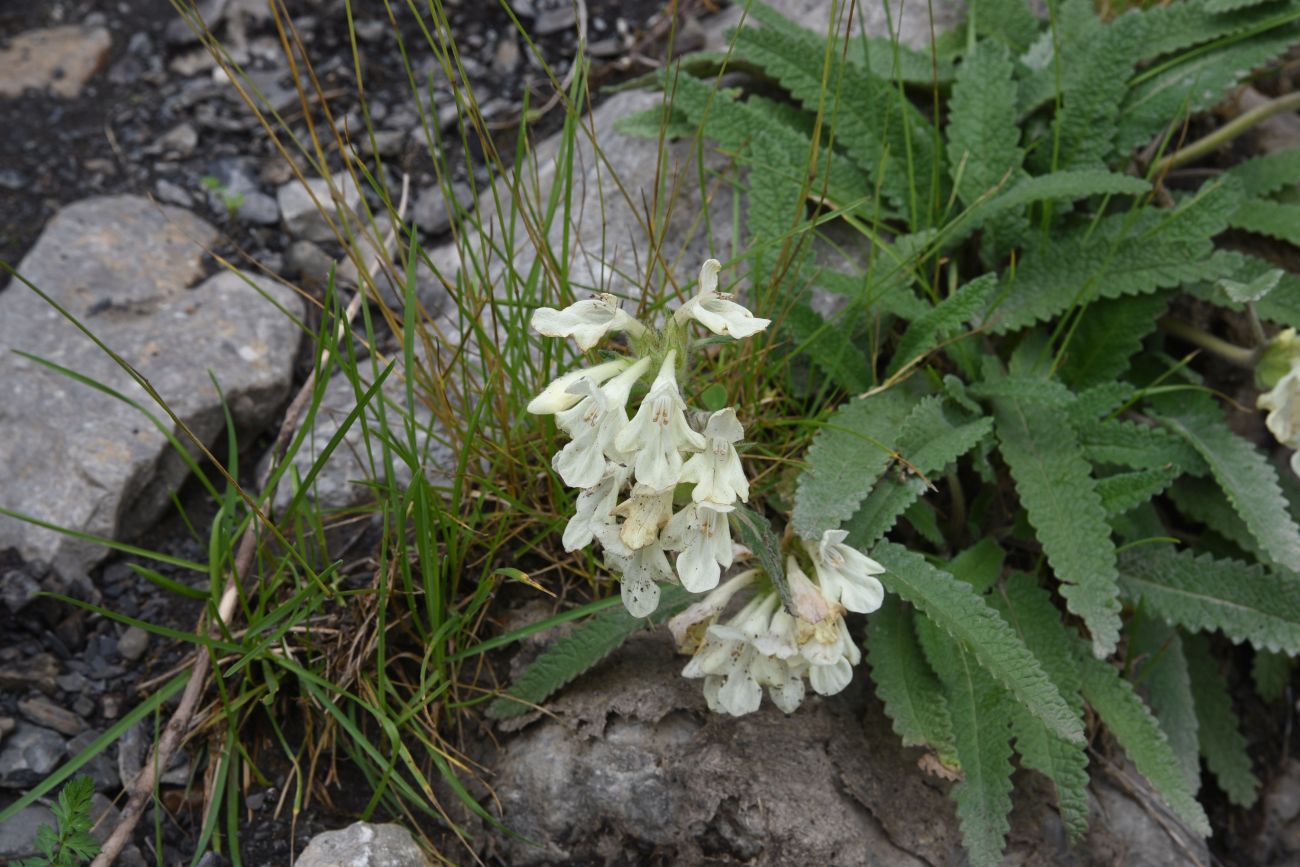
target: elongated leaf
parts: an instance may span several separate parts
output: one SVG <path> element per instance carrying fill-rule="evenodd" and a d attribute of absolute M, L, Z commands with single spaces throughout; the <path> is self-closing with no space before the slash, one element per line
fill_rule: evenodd
<path fill-rule="evenodd" d="M 1230 168 L 1229 173 L 1240 181 L 1245 195 L 1252 197 L 1265 196 L 1300 183 L 1300 147 L 1293 147 L 1285 150 L 1267 154 L 1240 163 Z"/>
<path fill-rule="evenodd" d="M 1059 41 L 1061 50 L 1062 108 L 1059 120 L 1059 144 L 1052 150 L 1053 168 L 1102 168 L 1114 152 L 1117 128 L 1116 107 L 1123 99 L 1147 29 L 1142 16 L 1124 15 L 1101 27 L 1090 0 L 1065 0 L 1060 7 Z"/>
<path fill-rule="evenodd" d="M 1121 473 L 1096 480 L 1097 490 L 1107 515 L 1112 516 L 1122 514 L 1146 502 L 1166 489 L 1174 480 L 1176 473 L 1171 469 L 1160 468 Z"/>
<path fill-rule="evenodd" d="M 993 603 L 1043 666 L 1077 716 L 1082 720 L 1081 679 L 1077 662 L 1070 649 L 1076 640 L 1062 624 L 1059 613 L 1047 592 L 1038 585 L 1033 577 L 1022 574 L 1008 579 L 1004 586 L 1004 595 L 993 597 Z M 1025 766 L 1044 774 L 1052 781 L 1056 790 L 1060 815 L 1071 839 L 1077 840 L 1086 832 L 1089 816 L 1087 757 L 1084 747 L 1061 738 L 1018 706 L 1013 710 L 1012 723 L 1017 749 Z"/>
<path fill-rule="evenodd" d="M 855 399 L 843 405 L 828 418 L 813 440 L 807 454 L 807 467 L 798 478 L 792 522 L 795 532 L 804 539 L 820 539 L 824 530 L 836 528 L 854 513 L 875 482 L 891 461 L 899 426 L 909 410 L 906 400 L 898 390 L 890 390 L 870 397 Z"/>
<path fill-rule="evenodd" d="M 1167 621 L 1193 631 L 1220 630 L 1235 643 L 1248 642 L 1260 649 L 1300 654 L 1300 581 L 1295 576 L 1271 574 L 1259 566 L 1174 549 L 1163 545 L 1147 545 L 1127 551 L 1120 559 L 1120 581 L 1126 595 L 1141 601 Z"/>
<path fill-rule="evenodd" d="M 1068 422 L 1077 429 L 1095 422 L 1101 417 L 1118 411 L 1132 400 L 1135 390 L 1133 386 L 1124 382 L 1111 382 L 1093 386 L 1077 394 L 1067 411 Z"/>
<path fill-rule="evenodd" d="M 860 348 L 854 345 L 844 330 L 846 319 L 829 323 L 807 305 L 799 303 L 790 308 L 786 317 L 785 325 L 790 331 L 794 341 L 835 384 L 851 393 L 863 393 L 872 386 L 870 362 Z"/>
<path fill-rule="evenodd" d="M 893 729 L 905 746 L 929 746 L 948 766 L 956 766 L 958 762 L 952 724 L 941 685 L 924 658 L 914 632 L 911 614 L 896 598 L 887 595 L 883 605 L 868 621 L 866 652 L 877 694 L 893 724 Z"/>
<path fill-rule="evenodd" d="M 1135 680 L 1157 719 L 1181 765 L 1190 790 L 1194 793 L 1200 789 L 1200 766 L 1197 710 L 1194 703 L 1189 668 L 1177 630 L 1158 618 L 1140 617 L 1130 624 L 1129 656 L 1135 668 Z"/>
<path fill-rule="evenodd" d="M 1211 832 L 1208 818 L 1188 786 L 1180 763 L 1158 723 L 1136 693 L 1130 683 L 1122 678 L 1114 667 L 1081 651 L 1078 655 L 1083 678 L 1082 685 L 1085 698 L 1106 725 L 1142 775 L 1148 780 L 1173 811 L 1197 834 L 1208 837 Z"/>
<path fill-rule="evenodd" d="M 1180 478 L 1169 490 L 1169 496 L 1184 517 L 1202 524 L 1255 559 L 1267 562 L 1269 557 L 1251 535 L 1244 522 L 1231 505 L 1222 491 L 1213 480 L 1206 478 Z"/>
<path fill-rule="evenodd" d="M 986 417 L 967 420 L 939 397 L 924 398 L 909 414 L 898 434 L 897 449 L 908 466 L 925 475 L 942 472 L 949 464 L 975 447 L 991 430 L 992 420 Z M 887 474 L 880 479 L 857 511 L 843 526 L 849 533 L 849 543 L 862 549 L 870 548 L 893 527 L 898 518 L 927 488 L 922 479 L 910 474 L 901 477 Z"/>
<path fill-rule="evenodd" d="M 1073 333 L 1059 374 L 1063 381 L 1077 388 L 1112 382 L 1128 370 L 1132 358 L 1141 347 L 1144 339 L 1153 332 L 1168 303 L 1167 297 L 1159 293 L 1106 300 L 1092 304 Z"/>
<path fill-rule="evenodd" d="M 983 309 L 990 294 L 997 286 L 996 276 L 990 272 L 968 283 L 911 323 L 901 339 L 887 373 L 892 375 L 931 349 L 941 340 L 956 332 Z"/>
<path fill-rule="evenodd" d="M 872 556 L 889 571 L 880 577 L 887 589 L 910 601 L 946 632 L 963 643 L 985 669 L 1022 704 L 1051 730 L 1067 740 L 1077 743 L 1083 743 L 1082 725 L 1032 654 L 1009 626 L 970 586 L 928 563 L 923 557 L 886 541 L 874 547 Z"/>
<path fill-rule="evenodd" d="M 958 67 L 952 95 L 949 123 L 947 128 L 949 169 L 962 202 L 969 206 L 986 193 L 996 188 L 1021 168 L 1025 152 L 1019 147 L 1020 129 L 1017 122 L 1018 100 L 1013 64 L 1009 52 L 996 42 L 983 42 Z"/>
<path fill-rule="evenodd" d="M 1212 474 L 1251 533 L 1274 562 L 1293 571 L 1300 571 L 1300 529 L 1291 518 L 1273 467 L 1254 445 L 1233 432 L 1217 410 L 1192 406 L 1177 414 L 1166 412 L 1158 418 L 1168 428 L 1185 439 L 1204 459 Z"/>
<path fill-rule="evenodd" d="M 1198 452 L 1184 441 L 1165 430 L 1114 419 L 1079 425 L 1078 432 L 1084 455 L 1090 461 L 1101 464 L 1112 464 L 1139 469 L 1155 469 L 1170 468 L 1185 473 L 1196 475 L 1208 473 L 1208 468 Z"/>
<path fill-rule="evenodd" d="M 737 503 L 730 514 L 731 526 L 735 528 L 737 540 L 752 551 L 775 586 L 787 611 L 794 609 L 791 593 L 785 575 L 785 564 L 782 558 L 780 541 L 765 517 L 743 505 Z"/>
<path fill-rule="evenodd" d="M 1300 205 L 1256 199 L 1248 202 L 1232 218 L 1230 222 L 1231 227 L 1264 235 L 1300 247 Z"/>
<path fill-rule="evenodd" d="M 954 557 L 949 564 L 949 570 L 956 578 L 969 584 L 976 590 L 982 593 L 993 587 L 1002 575 L 1006 552 L 994 538 L 986 536 L 977 543 Z"/>
<path fill-rule="evenodd" d="M 1071 610 L 1085 621 L 1092 635 L 1094 653 L 1100 658 L 1111 654 L 1118 643 L 1120 623 L 1115 551 L 1102 501 L 1073 430 L 1061 424 L 1058 415 L 1050 406 L 1011 397 L 994 400 L 997 435 L 1021 500 L 1055 575 L 1062 583 L 1061 592 Z"/>
<path fill-rule="evenodd" d="M 1291 673 L 1291 659 L 1286 654 L 1264 650 L 1256 650 L 1252 662 L 1251 676 L 1257 693 L 1264 702 L 1276 703 L 1284 697 Z"/>
<path fill-rule="evenodd" d="M 1018 54 L 1024 53 L 1034 41 L 1040 31 L 1040 23 L 1024 0 L 981 0 L 977 14 L 974 19 L 977 32 L 982 36 L 991 36 L 1006 45 Z"/>
<path fill-rule="evenodd" d="M 1200 753 L 1220 786 L 1234 804 L 1249 809 L 1257 800 L 1260 782 L 1253 772 L 1247 745 L 1219 663 L 1211 654 L 1206 635 L 1191 635 L 1184 638 L 1191 677 L 1190 685 L 1200 730 Z"/>
<path fill-rule="evenodd" d="M 634 618 L 622 605 L 606 609 L 559 639 L 536 659 L 505 694 L 496 699 L 488 706 L 487 715 L 493 719 L 505 719 L 527 713 L 562 687 L 598 663 L 624 643 L 630 636 L 650 623 L 663 622 L 686 607 L 691 600 L 691 595 L 678 585 L 661 585 L 661 598 L 657 610 L 647 618 Z"/>

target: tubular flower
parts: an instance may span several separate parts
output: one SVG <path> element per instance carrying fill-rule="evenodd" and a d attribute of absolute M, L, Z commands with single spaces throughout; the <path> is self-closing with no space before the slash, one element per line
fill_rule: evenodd
<path fill-rule="evenodd" d="M 1280 378 L 1272 389 L 1259 397 L 1257 406 L 1268 411 L 1266 426 L 1278 442 L 1296 451 L 1291 458 L 1291 467 L 1296 474 L 1300 476 L 1300 357 L 1292 361 L 1289 371 Z"/>
<path fill-rule="evenodd" d="M 626 467 L 611 465 L 602 479 L 594 486 L 579 493 L 574 514 L 567 523 L 562 540 L 565 550 L 571 552 L 590 545 L 601 526 L 615 526 L 614 510 L 619 492 L 630 474 Z"/>
<path fill-rule="evenodd" d="M 553 459 L 552 464 L 568 487 L 583 488 L 594 484 L 604 475 L 608 458 L 619 456 L 613 451 L 612 439 L 627 423 L 626 405 L 632 387 L 649 365 L 649 359 L 641 359 L 600 388 L 585 377 L 570 385 L 568 391 L 582 396 L 577 405 L 556 414 L 557 425 L 574 437 Z"/>
<path fill-rule="evenodd" d="M 730 296 L 717 292 L 718 276 L 721 266 L 717 259 L 708 259 L 701 268 L 698 294 L 683 305 L 675 312 L 675 320 L 682 325 L 687 318 L 694 319 L 714 333 L 740 339 L 762 331 L 770 324 L 770 320 L 756 317 L 746 308 L 730 300 Z"/>
<path fill-rule="evenodd" d="M 691 496 L 696 503 L 707 502 L 728 505 L 738 500 L 748 502 L 749 489 L 735 445 L 744 437 L 744 431 L 731 407 L 712 413 L 705 426 L 704 435 L 706 448 L 690 457 L 682 468 L 680 481 L 696 483 Z"/>
<path fill-rule="evenodd" d="M 586 379 L 598 386 L 625 369 L 632 363 L 626 359 L 617 359 L 588 368 L 584 368 L 564 374 L 552 382 L 536 397 L 528 404 L 527 409 L 529 413 L 541 415 L 555 414 L 573 407 L 583 399 L 582 394 L 570 391 L 571 387 L 581 380 Z"/>
<path fill-rule="evenodd" d="M 837 602 L 850 612 L 867 613 L 877 610 L 883 602 L 884 588 L 874 576 L 886 572 L 885 568 L 870 558 L 844 543 L 848 535 L 847 530 L 825 530 L 818 543 L 806 542 L 805 544 L 812 558 L 819 585 L 825 598 L 832 602 Z"/>
<path fill-rule="evenodd" d="M 671 488 L 678 483 L 682 467 L 681 449 L 703 450 L 705 443 L 703 437 L 689 427 L 684 414 L 685 404 L 681 397 L 674 372 L 675 352 L 669 350 L 649 392 L 643 400 L 635 416 L 614 438 L 614 448 L 625 453 L 636 452 L 634 466 L 636 481 L 655 489 Z"/>
<path fill-rule="evenodd" d="M 616 296 L 602 293 L 595 298 L 579 301 L 561 310 L 545 307 L 535 310 L 531 320 L 532 329 L 545 336 L 558 337 L 572 337 L 581 349 L 585 351 L 593 347 L 610 331 L 629 331 L 639 335 L 645 328 L 622 309 Z"/>
<path fill-rule="evenodd" d="M 727 606 L 738 591 L 751 585 L 757 574 L 757 570 L 746 570 L 724 582 L 701 600 L 694 603 L 667 622 L 679 652 L 694 653 L 700 646 L 708 629 Z"/>
<path fill-rule="evenodd" d="M 616 553 L 625 553 L 619 550 L 620 544 L 630 552 L 649 546 L 658 539 L 659 531 L 669 520 L 672 514 L 672 489 L 655 490 L 646 485 L 638 484 L 633 488 L 629 499 L 616 506 L 613 513 L 625 519 L 618 533 L 618 542 L 603 536 L 601 540 L 607 549 L 614 549 Z"/>
<path fill-rule="evenodd" d="M 621 594 L 624 605 L 631 615 L 638 618 L 647 616 L 656 610 L 660 596 L 659 581 L 673 581 L 674 575 L 663 549 L 657 541 L 630 552 L 626 557 L 606 548 L 606 557 L 621 575 Z"/>
<path fill-rule="evenodd" d="M 727 514 L 733 507 L 708 503 L 700 504 L 692 503 L 673 516 L 665 526 L 662 540 L 664 547 L 681 552 L 677 559 L 677 573 L 681 583 L 688 591 L 696 593 L 709 591 L 717 587 L 722 569 L 730 567 L 733 561 L 733 550 Z"/>

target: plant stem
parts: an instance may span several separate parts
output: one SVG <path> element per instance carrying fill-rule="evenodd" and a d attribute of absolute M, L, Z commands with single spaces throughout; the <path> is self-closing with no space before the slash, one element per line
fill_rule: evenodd
<path fill-rule="evenodd" d="M 1253 368 L 1257 362 L 1257 351 L 1239 346 L 1214 336 L 1184 322 L 1166 317 L 1159 322 L 1160 329 L 1202 348 L 1234 364 L 1242 367 Z"/>
<path fill-rule="evenodd" d="M 1153 168 L 1153 174 L 1159 176 L 1177 167 L 1205 156 L 1224 144 L 1236 138 L 1264 120 L 1276 114 L 1300 109 L 1300 91 L 1267 101 L 1244 113 L 1213 132 L 1161 159 Z"/>

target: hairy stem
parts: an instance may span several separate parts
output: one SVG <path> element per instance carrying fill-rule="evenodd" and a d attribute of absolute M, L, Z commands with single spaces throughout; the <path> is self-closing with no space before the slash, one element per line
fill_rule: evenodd
<path fill-rule="evenodd" d="M 1244 113 L 1213 132 L 1165 157 L 1154 165 L 1153 174 L 1157 176 L 1162 175 L 1175 168 L 1198 159 L 1212 152 L 1224 144 L 1240 136 L 1264 120 L 1279 113 L 1300 110 L 1300 91 L 1267 101 Z"/>
<path fill-rule="evenodd" d="M 1210 334 L 1182 321 L 1166 318 L 1159 322 L 1160 329 L 1206 350 L 1238 366 L 1252 368 L 1256 366 L 1258 353 L 1254 350 L 1239 346 Z"/>

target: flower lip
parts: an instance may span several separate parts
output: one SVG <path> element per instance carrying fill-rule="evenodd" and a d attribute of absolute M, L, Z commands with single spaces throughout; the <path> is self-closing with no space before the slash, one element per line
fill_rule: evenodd
<path fill-rule="evenodd" d="M 593 347 L 610 331 L 631 331 L 635 333 L 643 331 L 644 327 L 623 310 L 618 299 L 612 295 L 603 293 L 594 298 L 582 300 L 562 309 L 542 307 L 534 311 L 531 321 L 533 329 L 544 336 L 559 337 L 572 337 L 581 349 L 585 351 Z"/>
<path fill-rule="evenodd" d="M 628 359 L 620 358 L 587 368 L 582 368 L 562 375 L 545 387 L 542 392 L 531 400 L 526 408 L 529 413 L 541 415 L 554 414 L 573 407 L 583 399 L 581 394 L 573 393 L 569 388 L 582 379 L 588 379 L 598 386 L 625 369 L 632 363 Z"/>
<path fill-rule="evenodd" d="M 731 300 L 731 296 L 717 292 L 718 274 L 721 266 L 717 259 L 709 259 L 701 267 L 698 294 L 681 306 L 674 315 L 674 320 L 681 324 L 692 318 L 714 333 L 740 339 L 766 330 L 771 320 L 756 317 L 746 308 Z"/>

